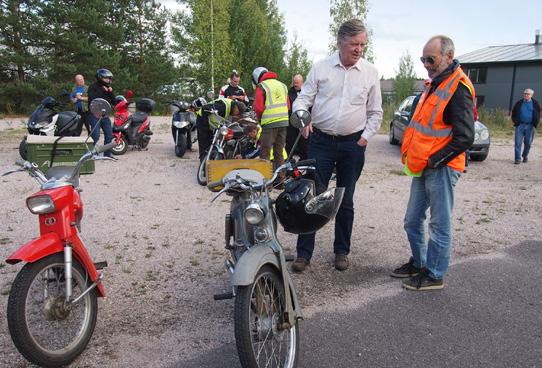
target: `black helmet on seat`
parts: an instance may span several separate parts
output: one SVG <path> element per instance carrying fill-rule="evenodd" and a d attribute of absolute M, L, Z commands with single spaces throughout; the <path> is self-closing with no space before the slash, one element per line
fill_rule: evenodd
<path fill-rule="evenodd" d="M 331 188 L 316 196 L 314 195 L 315 191 L 314 181 L 307 179 L 302 179 L 288 183 L 284 192 L 279 195 L 275 203 L 275 208 L 278 219 L 285 231 L 296 234 L 303 234 L 315 232 L 321 228 L 335 216 L 341 203 L 344 192 L 344 188 Z"/>

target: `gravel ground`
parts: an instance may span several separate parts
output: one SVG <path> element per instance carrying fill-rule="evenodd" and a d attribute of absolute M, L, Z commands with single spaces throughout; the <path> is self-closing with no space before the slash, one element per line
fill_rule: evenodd
<path fill-rule="evenodd" d="M 233 327 L 233 301 L 214 302 L 211 295 L 229 289 L 228 278 L 223 266 L 223 218 L 229 207 L 227 196 L 210 205 L 212 194 L 196 183 L 197 152 L 190 152 L 182 159 L 175 157 L 167 117 L 152 117 L 154 134 L 147 151 L 129 151 L 116 162 L 96 162 L 96 174 L 80 177 L 85 211 L 82 235 L 95 261 L 108 260 L 104 283 L 108 297 L 99 301 L 98 322 L 93 337 L 86 350 L 71 366 L 78 367 L 127 367 L 131 366 L 160 367 L 183 366 L 183 362 L 226 344 L 234 344 Z M 306 318 L 327 311 L 346 311 L 355 309 L 401 291 L 401 287 L 391 288 L 387 282 L 390 269 L 407 260 L 409 252 L 402 224 L 411 180 L 401 174 L 399 148 L 389 145 L 385 135 L 378 135 L 371 141 L 367 151 L 366 164 L 355 195 L 356 213 L 352 239 L 351 268 L 343 274 L 334 270 L 332 249 L 333 227 L 329 225 L 317 234 L 317 246 L 311 267 L 305 274 L 293 276 Z M 488 159 L 481 163 L 474 162 L 458 182 L 455 202 L 453 263 L 494 254 L 522 241 L 542 239 L 540 233 L 542 206 L 542 139 L 535 140 L 528 164 L 513 165 L 513 142 L 509 140 L 493 140 Z M 0 243 L 0 366 L 19 367 L 29 366 L 16 350 L 9 336 L 5 314 L 10 285 L 22 265 L 8 266 L 3 260 L 25 242 L 39 234 L 37 219 L 26 210 L 24 199 L 39 188 L 27 174 L 16 174 L 1 178 Z M 0 172 L 9 171 L 18 157 L 18 145 L 24 133 L 22 119 L 0 120 Z M 279 237 L 287 251 L 295 251 L 295 236 L 280 231 Z"/>

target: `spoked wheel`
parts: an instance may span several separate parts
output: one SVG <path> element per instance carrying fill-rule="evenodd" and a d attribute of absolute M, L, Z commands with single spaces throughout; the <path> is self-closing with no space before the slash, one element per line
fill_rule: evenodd
<path fill-rule="evenodd" d="M 285 304 L 284 285 L 276 270 L 270 266 L 264 266 L 259 270 L 253 284 L 239 287 L 235 303 L 235 334 L 238 353 L 242 368 L 292 368 L 296 367 L 299 349 L 299 333 L 297 321 L 292 328 L 283 328 L 283 320 Z"/>
<path fill-rule="evenodd" d="M 119 144 L 111 149 L 111 152 L 115 155 L 121 155 L 125 154 L 128 149 L 128 143 L 125 137 L 123 136 Z"/>
<path fill-rule="evenodd" d="M 63 253 L 57 253 L 34 263 L 28 263 L 21 269 L 12 286 L 8 301 L 7 314 L 9 331 L 15 345 L 21 354 L 32 363 L 42 366 L 62 366 L 68 364 L 81 354 L 91 338 L 95 327 L 97 315 L 97 297 L 95 289 L 91 291 L 75 304 L 65 304 L 65 282 Z M 78 297 L 90 284 L 87 274 L 76 259 L 73 259 L 72 274 L 72 300 Z"/>
<path fill-rule="evenodd" d="M 207 185 L 206 169 L 207 159 L 207 154 L 202 160 L 199 165 L 197 175 L 197 180 L 199 184 L 203 186 Z M 224 155 L 214 149 L 209 158 L 211 160 L 220 160 L 224 159 Z"/>

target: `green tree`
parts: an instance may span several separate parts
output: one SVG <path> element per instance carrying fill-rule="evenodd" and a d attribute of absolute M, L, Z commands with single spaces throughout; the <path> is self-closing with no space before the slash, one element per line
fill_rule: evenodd
<path fill-rule="evenodd" d="M 408 51 L 404 52 L 399 61 L 399 70 L 395 73 L 397 73 L 394 81 L 393 86 L 396 104 L 400 102 L 405 98 L 413 94 L 414 93 L 416 76 L 412 59 Z"/>
<path fill-rule="evenodd" d="M 284 82 L 288 84 L 288 82 L 292 80 L 293 76 L 297 74 L 301 74 L 305 79 L 312 66 L 312 62 L 309 60 L 307 51 L 295 36 L 291 44 L 290 44 L 286 53 L 286 67 L 283 73 L 284 77 Z"/>
<path fill-rule="evenodd" d="M 337 34 L 341 24 L 351 19 L 360 19 L 368 29 L 368 43 L 365 49 L 364 58 L 372 62 L 374 61 L 374 55 L 371 41 L 373 33 L 371 29 L 367 26 L 367 16 L 369 9 L 369 4 L 368 0 L 330 0 L 330 14 L 331 20 L 329 28 L 331 39 L 329 46 L 330 53 L 337 50 L 336 41 Z"/>
<path fill-rule="evenodd" d="M 230 72 L 232 68 L 233 54 L 230 39 L 229 29 L 230 25 L 230 0 L 180 0 L 179 2 L 187 6 L 187 11 L 178 11 L 175 15 L 172 22 L 172 34 L 175 51 L 181 54 L 181 58 L 190 65 L 191 76 L 196 78 L 201 89 L 207 90 L 211 88 L 214 81 L 214 92 L 216 96 L 221 83 Z"/>
<path fill-rule="evenodd" d="M 41 12 L 43 4 L 36 0 L 1 0 L 0 5 L 0 79 L 2 86 L 0 90 L 0 111 L 5 111 L 9 113 L 20 111 L 38 97 L 38 86 L 31 80 L 43 74 L 44 66 L 43 60 L 42 29 L 44 22 Z"/>

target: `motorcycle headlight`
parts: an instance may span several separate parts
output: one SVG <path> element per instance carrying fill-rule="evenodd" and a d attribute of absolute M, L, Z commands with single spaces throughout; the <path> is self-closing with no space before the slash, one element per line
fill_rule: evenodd
<path fill-rule="evenodd" d="M 56 207 L 52 199 L 49 195 L 38 195 L 40 196 L 35 196 L 27 198 L 26 203 L 31 213 L 36 214 L 44 214 L 51 213 L 56 211 Z"/>
<path fill-rule="evenodd" d="M 488 140 L 489 138 L 489 133 L 488 129 L 483 129 L 480 133 L 480 138 L 483 140 Z"/>
<path fill-rule="evenodd" d="M 181 129 L 187 127 L 189 124 L 189 122 L 185 121 L 174 121 L 173 124 L 176 128 Z"/>
<path fill-rule="evenodd" d="M 247 221 L 249 223 L 253 225 L 256 225 L 260 223 L 264 220 L 265 215 L 263 210 L 260 206 L 260 205 L 256 203 L 252 203 L 245 209 L 244 214 Z"/>

